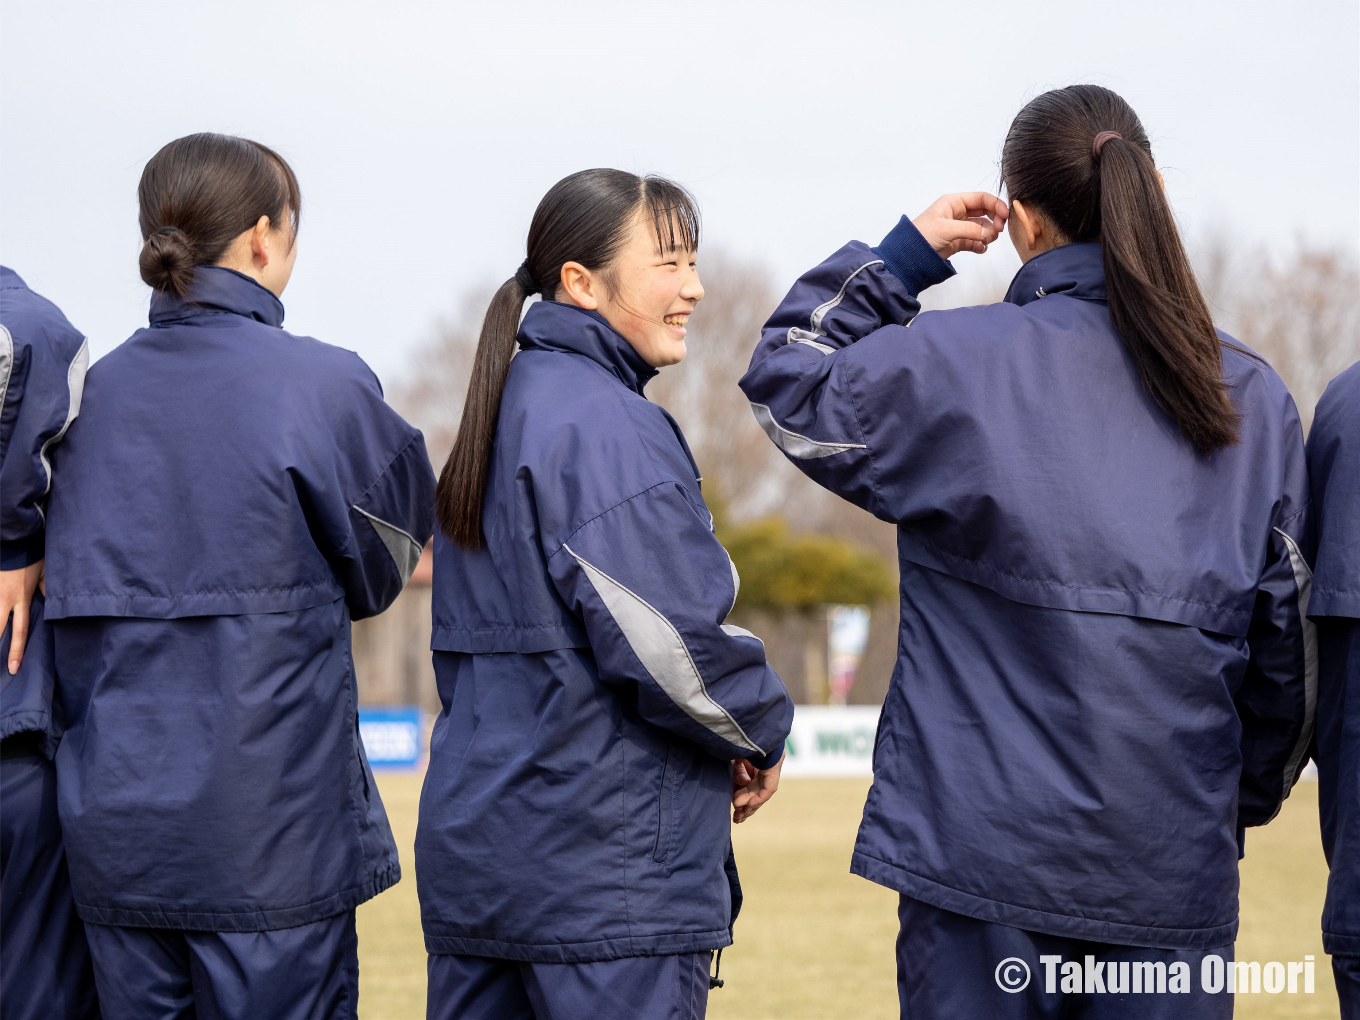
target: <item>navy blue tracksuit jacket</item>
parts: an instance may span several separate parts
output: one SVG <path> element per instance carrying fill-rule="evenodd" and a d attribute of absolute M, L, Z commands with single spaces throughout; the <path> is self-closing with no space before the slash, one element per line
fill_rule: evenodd
<path fill-rule="evenodd" d="M 59 803 L 77 906 L 83 919 L 105 925 L 244 932 L 295 927 L 341 914 L 399 880 L 398 856 L 357 732 L 349 620 L 382 612 L 402 589 L 432 528 L 433 477 L 421 435 L 384 404 L 378 380 L 355 354 L 280 330 L 284 309 L 276 297 L 247 277 L 221 267 L 198 267 L 189 301 L 164 292 L 153 294 L 149 324 L 90 369 L 81 413 L 57 456 L 48 530 L 48 618 L 54 622 L 58 676 L 68 729 L 58 751 Z"/>
<path fill-rule="evenodd" d="M 545 300 L 529 307 L 502 398 L 483 514 L 486 548 L 465 550 L 436 534 L 432 646 L 443 711 L 436 723 L 421 804 L 415 861 L 428 952 L 564 963 L 700 952 L 727 946 L 740 898 L 730 841 L 730 760 L 744 757 L 765 768 L 779 760 L 792 719 L 792 705 L 758 638 L 725 622 L 740 580 L 713 532 L 693 460 L 675 420 L 642 394 L 654 371 L 597 313 Z"/>
<path fill-rule="evenodd" d="M 742 386 L 767 434 L 807 476 L 898 527 L 902 598 L 899 656 L 877 735 L 873 783 L 853 856 L 852 871 L 936 907 L 1013 927 L 1095 941 L 1178 949 L 1216 948 L 1235 939 L 1240 829 L 1269 821 L 1297 778 L 1311 737 L 1315 690 L 1308 598 L 1308 492 L 1301 427 L 1291 399 L 1275 372 L 1250 356 L 1226 350 L 1223 370 L 1243 422 L 1240 445 L 1199 457 L 1146 392 L 1108 317 L 1100 244 L 1073 244 L 1038 255 L 1019 271 L 1003 304 L 918 314 L 917 292 L 953 273 L 905 218 L 876 250 L 853 241 L 799 280 L 767 324 Z"/>
<path fill-rule="evenodd" d="M 0 570 L 22 569 L 45 558 L 45 508 L 51 487 L 51 456 L 80 410 L 81 394 L 89 361 L 88 343 L 55 305 L 31 291 L 13 270 L 0 266 Z M 43 598 L 40 592 L 34 602 L 26 651 L 19 673 L 11 678 L 5 665 L 3 687 L 0 693 L 0 739 L 26 732 L 42 734 L 46 755 L 51 758 L 60 734 L 60 723 L 52 714 L 54 680 L 50 642 L 43 614 Z M 8 662 L 9 632 L 7 623 L 3 640 L 4 664 Z"/>
<path fill-rule="evenodd" d="M 83 924 L 75 913 L 56 803 L 56 782 L 51 760 L 62 732 L 60 713 L 53 710 L 55 678 L 52 633 L 44 618 L 44 599 L 39 589 L 30 607 L 29 634 L 20 668 L 13 677 L 7 672 L 13 620 L 4 621 L 0 645 L 0 814 L 0 1000 L 7 1020 L 83 1019 L 100 1015 Z M 88 358 L 87 341 L 54 304 L 32 291 L 14 271 L 0 266 L 0 570 L 19 570 L 45 558 L 45 509 L 51 485 L 50 457 L 79 411 Z"/>
<path fill-rule="evenodd" d="M 1317 625 L 1319 677 L 1317 753 L 1323 843 L 1331 868 L 1323 920 L 1324 946 L 1329 954 L 1360 958 L 1360 366 L 1358 362 L 1331 382 L 1317 406 L 1308 441 L 1308 456 L 1317 534 L 1316 570 L 1309 610 Z"/>

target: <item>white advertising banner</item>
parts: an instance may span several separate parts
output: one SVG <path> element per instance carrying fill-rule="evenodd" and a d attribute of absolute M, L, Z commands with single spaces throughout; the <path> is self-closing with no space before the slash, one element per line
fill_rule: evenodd
<path fill-rule="evenodd" d="M 873 748 L 880 709 L 875 706 L 843 706 L 797 705 L 781 777 L 871 776 Z"/>
<path fill-rule="evenodd" d="M 871 777 L 873 748 L 880 711 L 876 706 L 843 706 L 797 705 L 780 777 Z M 1316 766 L 1311 761 L 1300 777 L 1302 781 L 1317 780 Z"/>

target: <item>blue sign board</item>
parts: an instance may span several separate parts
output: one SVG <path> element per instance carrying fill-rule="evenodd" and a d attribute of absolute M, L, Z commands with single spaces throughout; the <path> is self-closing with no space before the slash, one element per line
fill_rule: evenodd
<path fill-rule="evenodd" d="M 369 763 L 374 768 L 414 768 L 420 761 L 424 726 L 421 709 L 417 706 L 361 706 L 359 710 L 359 731 Z"/>

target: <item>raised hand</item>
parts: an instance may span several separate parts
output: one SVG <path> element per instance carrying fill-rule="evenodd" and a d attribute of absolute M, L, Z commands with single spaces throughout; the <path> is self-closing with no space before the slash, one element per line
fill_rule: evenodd
<path fill-rule="evenodd" d="M 998 238 L 1006 223 L 1008 212 L 1006 204 L 996 196 L 983 192 L 944 194 L 912 222 L 942 258 L 948 258 L 961 251 L 984 253 L 990 243 Z"/>

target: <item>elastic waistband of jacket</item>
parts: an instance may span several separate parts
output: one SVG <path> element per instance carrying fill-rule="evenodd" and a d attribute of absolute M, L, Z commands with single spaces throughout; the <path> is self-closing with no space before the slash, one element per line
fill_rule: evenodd
<path fill-rule="evenodd" d="M 1063 914 L 1005 903 L 957 890 L 858 851 L 852 856 L 851 873 L 940 909 L 984 921 L 1061 937 L 1122 945 L 1173 950 L 1205 951 L 1230 946 L 1236 939 L 1238 921 L 1200 928 L 1175 928 L 1138 925 Z"/>
<path fill-rule="evenodd" d="M 143 927 L 163 929 L 244 933 L 287 929 L 315 923 L 347 912 L 396 884 L 401 878 L 400 864 L 394 860 L 362 883 L 310 903 L 287 907 L 218 911 L 177 906 L 151 905 L 93 905 L 76 900 L 76 910 L 83 922 L 116 927 Z"/>
<path fill-rule="evenodd" d="M 431 934 L 429 929 L 434 926 L 427 922 L 425 938 L 426 952 L 432 955 L 468 955 L 535 963 L 587 963 L 636 957 L 677 955 L 721 949 L 733 943 L 730 930 L 672 934 L 642 937 L 625 937 L 577 943 L 531 944 L 496 940 Z"/>

